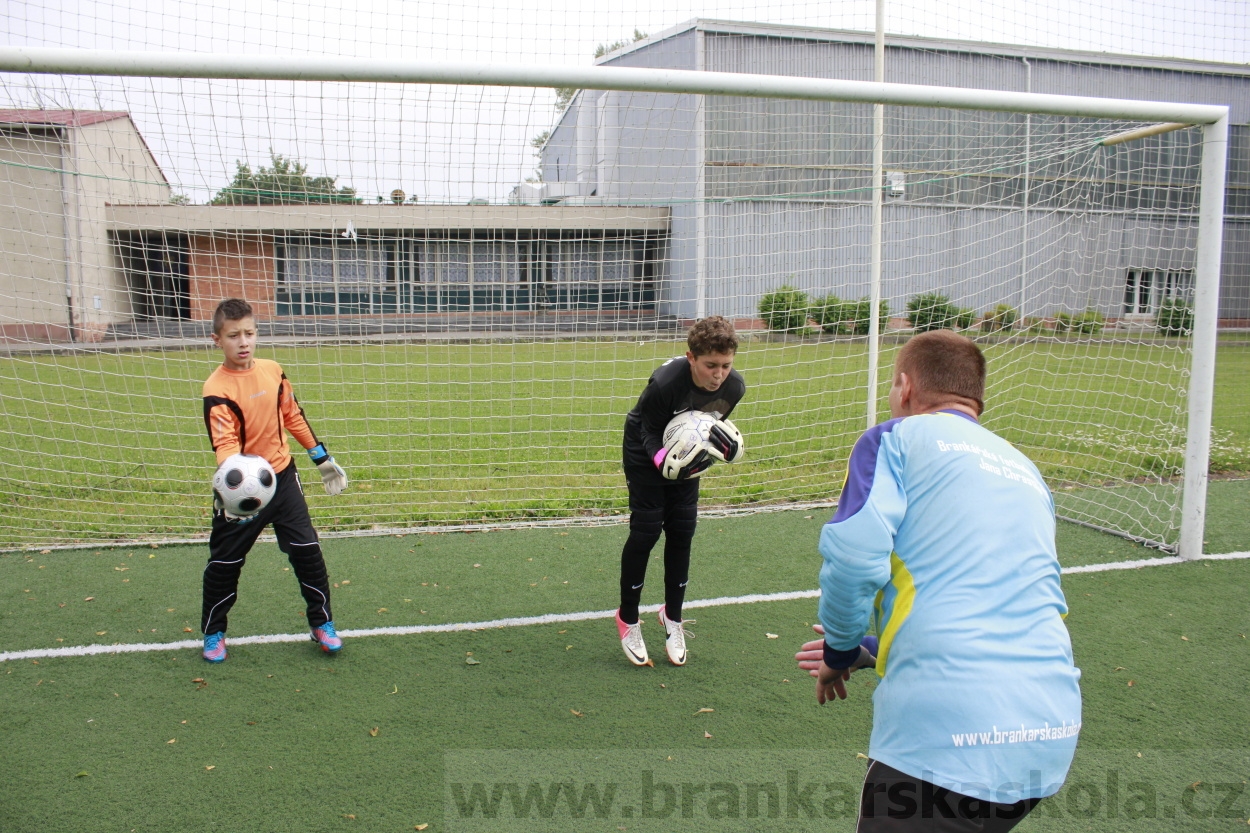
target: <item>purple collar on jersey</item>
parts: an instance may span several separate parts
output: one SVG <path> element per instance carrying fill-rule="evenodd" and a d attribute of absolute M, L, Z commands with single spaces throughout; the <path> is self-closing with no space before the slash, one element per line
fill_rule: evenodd
<path fill-rule="evenodd" d="M 935 413 L 941 413 L 955 415 L 968 420 L 976 424 L 979 424 L 979 420 L 975 417 L 962 411 L 955 409 L 943 409 Z"/>

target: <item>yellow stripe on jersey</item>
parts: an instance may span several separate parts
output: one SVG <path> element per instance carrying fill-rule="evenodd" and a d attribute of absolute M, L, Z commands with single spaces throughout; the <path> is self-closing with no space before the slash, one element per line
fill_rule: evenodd
<path fill-rule="evenodd" d="M 885 628 L 880 634 L 876 666 L 876 671 L 879 677 L 884 677 L 886 673 L 889 651 L 898 631 L 910 613 L 915 599 L 915 588 L 913 578 L 906 566 L 896 553 L 891 553 L 891 583 L 895 590 L 893 602 Z M 881 611 L 881 595 L 878 599 L 878 611 Z"/>

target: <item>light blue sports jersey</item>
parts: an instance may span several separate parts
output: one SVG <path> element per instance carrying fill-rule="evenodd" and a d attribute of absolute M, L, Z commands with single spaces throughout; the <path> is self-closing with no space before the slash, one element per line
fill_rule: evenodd
<path fill-rule="evenodd" d="M 1071 764 L 1081 723 L 1080 672 L 1074 667 L 1056 553 L 1053 500 L 1036 467 L 1014 447 L 957 410 L 885 421 L 864 433 L 851 454 L 847 481 L 835 516 L 821 531 L 820 617 L 829 647 L 843 651 L 856 648 L 874 618 L 880 639 L 870 756 L 907 774 L 976 798 L 1006 803 L 1054 794 L 1060 787 Z"/>

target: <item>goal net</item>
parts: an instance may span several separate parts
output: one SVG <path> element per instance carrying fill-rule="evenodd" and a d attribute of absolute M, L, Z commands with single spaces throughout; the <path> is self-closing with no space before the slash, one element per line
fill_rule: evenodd
<path fill-rule="evenodd" d="M 699 316 L 724 315 L 737 323 L 747 396 L 732 416 L 746 438 L 746 461 L 703 476 L 704 509 L 734 511 L 831 504 L 839 492 L 850 448 L 872 414 L 885 419 L 891 356 L 913 331 L 950 326 L 979 340 L 990 364 L 985 424 L 1019 446 L 1044 472 L 1062 517 L 1173 550 L 1179 537 L 1190 404 L 1203 130 L 1193 126 L 1136 134 L 1155 120 L 887 105 L 880 180 L 875 181 L 873 103 L 572 87 L 555 97 L 549 88 L 320 81 L 0 74 L 0 331 L 0 547 L 199 538 L 207 532 L 213 459 L 204 427 L 200 386 L 222 358 L 210 340 L 212 308 L 225 296 L 249 299 L 261 324 L 260 356 L 280 361 L 315 431 L 351 476 L 350 490 L 334 499 L 308 488 L 315 524 L 326 534 L 394 533 L 440 525 L 605 522 L 626 510 L 620 456 L 622 421 L 656 366 L 685 351 L 684 330 Z M 868 48 L 862 38 L 693 29 L 639 40 L 605 57 L 606 66 L 670 68 L 700 64 L 712 72 L 819 76 Z M 938 79 L 974 70 L 986 84 L 1009 59 L 986 47 L 984 56 L 952 56 L 928 46 L 904 55 Z M 879 359 L 869 338 L 873 269 L 873 200 L 880 197 Z M 1099 90 L 1133 82 L 1131 69 L 1091 68 L 1056 55 L 1052 71 L 1092 72 Z"/>

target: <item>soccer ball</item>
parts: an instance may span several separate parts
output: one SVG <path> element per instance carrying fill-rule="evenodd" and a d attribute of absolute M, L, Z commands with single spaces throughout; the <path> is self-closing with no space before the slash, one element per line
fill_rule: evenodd
<path fill-rule="evenodd" d="M 663 437 L 664 447 L 669 450 L 668 459 L 675 461 L 680 465 L 684 465 L 693 460 L 701 450 L 706 450 L 710 432 L 717 419 L 713 414 L 692 409 L 676 415 L 666 426 Z M 690 475 L 690 477 L 698 477 L 701 471 Z"/>
<path fill-rule="evenodd" d="M 235 454 L 223 461 L 213 475 L 212 484 L 215 496 L 220 502 L 227 514 L 239 518 L 251 517 L 261 511 L 272 499 L 276 490 L 276 476 L 270 463 L 263 457 L 247 454 Z"/>

